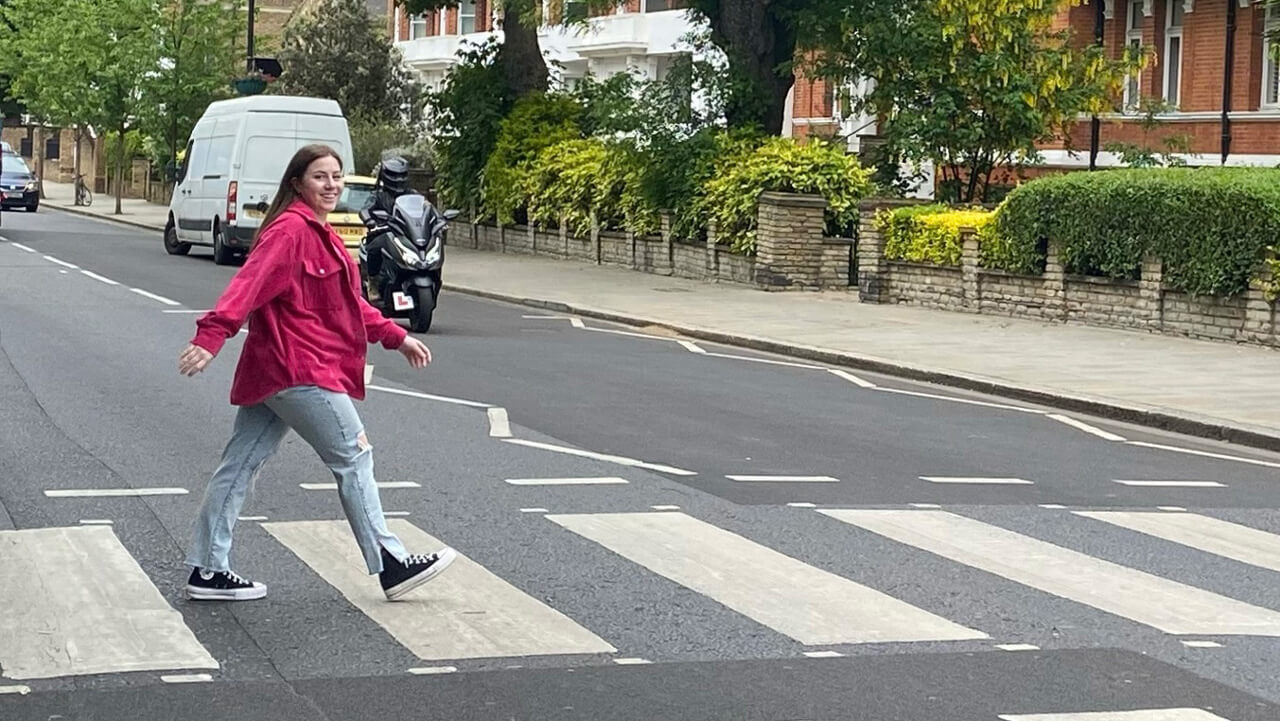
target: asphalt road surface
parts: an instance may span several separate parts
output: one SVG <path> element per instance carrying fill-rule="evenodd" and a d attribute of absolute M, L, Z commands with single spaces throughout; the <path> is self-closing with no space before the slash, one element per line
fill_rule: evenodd
<path fill-rule="evenodd" d="M 374 383 L 362 405 L 390 521 L 415 552 L 448 542 L 463 556 L 455 567 L 399 604 L 388 604 L 361 567 L 325 467 L 295 435 L 265 469 L 236 529 L 235 567 L 271 588 L 265 600 L 236 604 L 186 601 L 182 561 L 203 489 L 231 429 L 228 388 L 241 342 L 234 339 L 202 377 L 178 377 L 176 355 L 236 269 L 214 265 L 206 253 L 167 257 L 157 234 L 53 212 L 5 214 L 0 243 L 0 719 L 560 720 L 711 721 L 1277 721 L 1280 711 L 1280 456 L 1023 404 L 456 295 L 446 290 L 428 341 L 437 359 L 426 371 L 412 371 L 398 354 L 371 348 Z"/>

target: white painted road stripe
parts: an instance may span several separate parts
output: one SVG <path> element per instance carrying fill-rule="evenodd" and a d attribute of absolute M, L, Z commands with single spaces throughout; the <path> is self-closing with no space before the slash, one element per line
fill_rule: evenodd
<path fill-rule="evenodd" d="M 209 312 L 209 310 L 193 309 L 178 309 L 174 310 L 163 310 L 162 313 L 173 314 L 201 314 Z"/>
<path fill-rule="evenodd" d="M 803 652 L 803 655 L 809 658 L 821 659 L 828 658 L 840 658 L 845 656 L 841 652 L 827 650 L 825 651 L 809 651 Z"/>
<path fill-rule="evenodd" d="M 491 408 L 491 404 L 468 400 L 418 392 L 385 387 L 374 385 L 366 385 L 367 389 L 398 395 L 476 408 Z"/>
<path fill-rule="evenodd" d="M 823 514 L 965 565 L 1174 634 L 1280 636 L 1280 613 L 1096 558 L 982 522 L 943 511 L 855 510 L 820 510 Z"/>
<path fill-rule="evenodd" d="M 371 581 L 346 521 L 308 521 L 264 524 L 264 528 L 415 655 L 426 661 L 542 655 L 613 653 L 617 649 L 566 616 L 511 585 L 462 554 L 447 571 L 396 603 L 388 603 L 377 583 Z M 401 538 L 407 547 L 427 552 L 445 545 L 403 519 L 390 519 L 387 527 Z"/>
<path fill-rule="evenodd" d="M 30 687 L 25 685 L 2 685 L 0 688 L 0 695 L 10 694 L 25 695 L 30 693 L 31 691 Z"/>
<path fill-rule="evenodd" d="M 614 659 L 614 663 L 618 665 L 647 665 L 652 664 L 652 661 L 642 658 L 632 657 L 630 658 L 618 658 Z"/>
<path fill-rule="evenodd" d="M 162 682 L 173 684 L 202 683 L 213 681 L 211 674 L 176 674 L 174 675 L 162 675 L 160 678 Z"/>
<path fill-rule="evenodd" d="M 390 481 L 388 482 L 377 482 L 376 485 L 379 489 L 396 489 L 419 488 L 421 487 L 419 483 L 406 481 Z M 318 491 L 327 490 L 337 490 L 337 483 L 300 483 L 299 485 L 302 489 Z"/>
<path fill-rule="evenodd" d="M 260 522 L 268 520 L 268 516 L 241 516 L 237 519 L 240 521 L 247 522 Z"/>
<path fill-rule="evenodd" d="M 874 383 L 865 380 L 844 370 L 828 368 L 828 372 L 854 384 L 862 388 L 873 389 L 877 387 Z"/>
<path fill-rule="evenodd" d="M 1104 430 L 1067 416 L 1051 413 L 1046 416 L 1055 421 L 1059 422 L 1108 441 L 1117 442 L 1122 442 L 1126 440 L 1124 437 L 1118 435 Z"/>
<path fill-rule="evenodd" d="M 453 666 L 434 666 L 430 667 L 417 667 L 408 669 L 409 673 L 415 675 L 429 675 L 448 674 L 457 672 L 457 667 Z"/>
<path fill-rule="evenodd" d="M 12 242 L 10 244 L 14 247 L 29 253 L 36 253 L 35 249 L 20 243 Z"/>
<path fill-rule="evenodd" d="M 109 527 L 100 526 L 0 531 L 0 632 L 0 660 L 5 676 L 15 680 L 168 669 L 215 669 L 219 666 L 184 623 L 181 614 L 172 608 Z"/>
<path fill-rule="evenodd" d="M 1092 512 L 1080 511 L 1077 515 L 1101 521 L 1244 563 L 1280 572 L 1280 536 L 1249 527 L 1202 515 L 1189 513 L 1147 512 Z"/>
<path fill-rule="evenodd" d="M 1128 445 L 1206 457 L 1274 468 L 1280 468 L 1280 463 L 1273 462 L 1238 456 L 1197 450 L 1140 441 L 1127 441 Z"/>
<path fill-rule="evenodd" d="M 63 261 L 55 257 L 44 254 L 43 258 L 48 261 L 63 267 L 71 269 L 79 269 L 79 266 Z"/>
<path fill-rule="evenodd" d="M 509 438 L 502 441 L 521 446 L 609 462 L 630 467 L 635 467 L 678 476 L 695 476 L 696 472 L 659 464 L 650 463 L 626 457 L 600 453 L 517 438 Z"/>
<path fill-rule="evenodd" d="M 779 475 L 775 476 L 769 475 L 728 475 L 725 477 L 732 481 L 741 482 L 785 482 L 808 483 L 832 483 L 839 482 L 839 479 L 828 476 L 791 476 Z"/>
<path fill-rule="evenodd" d="M 1032 644 L 1016 643 L 1011 644 L 1000 644 L 996 645 L 996 648 L 1001 650 L 1013 652 L 1030 651 L 1040 650 L 1040 647 Z"/>
<path fill-rule="evenodd" d="M 121 285 L 116 281 L 87 270 L 81 269 L 81 273 L 90 278 L 108 285 Z"/>
<path fill-rule="evenodd" d="M 1044 411 L 1038 409 L 1015 406 L 943 395 L 892 388 L 877 387 L 876 390 L 889 393 L 965 404 L 1034 414 L 1043 415 Z"/>
<path fill-rule="evenodd" d="M 487 409 L 487 413 L 490 429 L 490 436 L 498 438 L 508 438 L 512 437 L 508 414 L 505 408 L 497 407 L 492 407 Z"/>
<path fill-rule="evenodd" d="M 683 340 L 679 340 L 676 342 L 689 351 L 698 354 L 706 354 L 707 351 L 691 341 Z"/>
<path fill-rule="evenodd" d="M 1029 714 L 1005 714 L 998 717 L 1001 721 L 1231 721 L 1208 711 L 1196 708 L 1166 708 L 1124 711 L 1102 711 L 1067 713 Z"/>
<path fill-rule="evenodd" d="M 680 512 L 649 512 L 641 513 L 564 514 L 546 516 L 550 520 L 654 572 L 718 602 L 774 630 L 809 645 L 855 643 L 964 640 L 986 638 L 983 633 L 959 625 L 872 589 L 815 567 Z"/>
<path fill-rule="evenodd" d="M 172 495 L 185 495 L 189 493 L 188 489 L 171 487 L 142 487 L 140 488 L 115 488 L 93 489 L 60 489 L 44 491 L 44 496 L 52 498 L 85 497 L 120 497 L 143 496 Z"/>
<path fill-rule="evenodd" d="M 618 477 L 562 477 L 560 478 L 517 478 L 504 480 L 508 484 L 518 486 L 545 486 L 568 485 L 619 485 L 628 484 L 628 480 Z"/>
<path fill-rule="evenodd" d="M 704 353 L 709 357 L 747 361 L 762 364 L 811 370 L 819 370 L 822 368 L 816 365 L 763 358 L 729 354 L 710 352 Z"/>
<path fill-rule="evenodd" d="M 82 519 L 78 522 L 82 525 L 94 525 L 109 526 L 113 525 L 113 521 L 105 519 Z"/>
<path fill-rule="evenodd" d="M 1181 643 L 1188 648 L 1197 648 L 1201 649 L 1210 648 L 1221 648 L 1222 644 L 1214 641 L 1202 640 L 1185 640 Z"/>
<path fill-rule="evenodd" d="M 1017 478 L 998 478 L 964 477 L 921 476 L 920 479 L 931 483 L 940 484 L 963 484 L 986 485 L 1033 485 L 1033 481 Z"/>
<path fill-rule="evenodd" d="M 1227 487 L 1224 483 L 1213 481 L 1166 480 L 1114 480 L 1115 483 L 1132 487 L 1164 487 L 1187 488 L 1218 488 Z"/>
<path fill-rule="evenodd" d="M 139 288 L 130 288 L 131 292 L 156 301 L 169 306 L 177 306 L 181 304 L 176 301 Z"/>

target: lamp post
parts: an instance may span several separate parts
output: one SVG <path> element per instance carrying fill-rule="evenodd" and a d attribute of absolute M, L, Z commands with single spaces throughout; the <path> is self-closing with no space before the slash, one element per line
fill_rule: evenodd
<path fill-rule="evenodd" d="M 1095 18 L 1094 32 L 1096 45 L 1100 48 L 1104 47 L 1105 0 L 1094 0 Z M 1089 170 L 1096 170 L 1096 163 L 1099 150 L 1100 138 L 1100 119 L 1095 112 L 1091 119 L 1091 136 Z"/>
<path fill-rule="evenodd" d="M 246 72 L 250 74 L 254 71 L 254 55 L 255 55 L 254 42 L 255 0 L 248 0 L 247 4 L 248 10 L 246 51 Z"/>

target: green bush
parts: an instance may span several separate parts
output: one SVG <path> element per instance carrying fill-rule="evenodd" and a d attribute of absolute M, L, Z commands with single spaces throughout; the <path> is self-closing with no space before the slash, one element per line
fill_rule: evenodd
<path fill-rule="evenodd" d="M 644 166 L 635 149 L 628 144 L 610 143 L 595 138 L 564 141 L 544 149 L 526 168 L 523 202 L 527 204 L 529 221 L 545 227 L 566 223 L 569 233 L 580 237 L 589 233 L 593 215 L 603 229 L 628 230 L 641 234 L 654 232 L 659 224 L 657 208 L 649 204 L 640 189 Z"/>
<path fill-rule="evenodd" d="M 707 184 L 730 164 L 751 153 L 764 141 L 764 137 L 753 131 L 705 128 L 686 138 L 663 138 L 647 147 L 641 155 L 644 168 L 639 184 L 644 204 L 671 212 L 671 235 L 679 241 L 703 242 L 710 217 L 710 207 L 706 199 Z"/>
<path fill-rule="evenodd" d="M 511 108 L 502 67 L 496 62 L 500 44 L 491 40 L 477 47 L 468 47 L 460 52 L 459 61 L 449 72 L 440 91 L 429 95 L 428 100 L 434 122 L 433 135 L 436 139 L 436 169 L 441 201 L 448 207 L 479 210 L 483 187 L 483 176 L 486 163 L 496 144 L 501 121 Z"/>
<path fill-rule="evenodd" d="M 523 210 L 522 202 L 525 192 L 523 178 L 528 172 L 528 165 L 534 161 L 541 151 L 564 141 L 581 138 L 580 121 L 582 108 L 569 96 L 550 94 L 534 94 L 523 98 L 516 103 L 511 112 L 501 123 L 496 145 L 485 166 L 483 186 L 483 199 L 486 210 L 504 223 L 515 223 L 517 213 Z"/>
<path fill-rule="evenodd" d="M 965 228 L 972 228 L 983 234 L 993 214 L 983 210 L 955 209 L 943 204 L 933 204 L 902 207 L 878 212 L 876 222 L 885 239 L 885 256 L 890 259 L 947 266 L 960 266 L 963 247 L 961 231 Z"/>
<path fill-rule="evenodd" d="M 719 242 L 729 244 L 734 252 L 754 254 L 758 196 L 765 191 L 819 194 L 827 200 L 827 231 L 832 234 L 851 234 L 858 217 L 857 203 L 873 190 L 870 174 L 840 146 L 814 139 L 802 144 L 783 138 L 771 138 L 750 152 L 730 155 L 720 163 L 715 176 L 706 185 L 703 201 L 708 217 L 716 223 Z"/>
<path fill-rule="evenodd" d="M 984 264 L 1009 270 L 1036 272 L 1035 261 L 1043 268 L 1044 251 L 1050 238 L 1059 244 L 1067 272 L 1125 279 L 1137 278 L 1143 256 L 1149 253 L 1162 259 L 1166 284 L 1194 295 L 1232 296 L 1246 289 L 1258 263 L 1265 257 L 1267 246 L 1280 236 L 1280 170 L 1257 168 L 1144 168 L 1068 174 L 1041 179 L 1022 185 L 1010 194 L 997 213 L 994 242 L 984 249 Z"/>

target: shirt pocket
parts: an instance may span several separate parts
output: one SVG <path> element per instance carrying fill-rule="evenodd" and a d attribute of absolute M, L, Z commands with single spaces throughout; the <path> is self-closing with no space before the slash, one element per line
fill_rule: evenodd
<path fill-rule="evenodd" d="M 303 261 L 301 285 L 303 306 L 308 309 L 317 310 L 332 310 L 340 308 L 343 302 L 341 269 L 336 261 L 328 259 L 308 259 Z"/>

